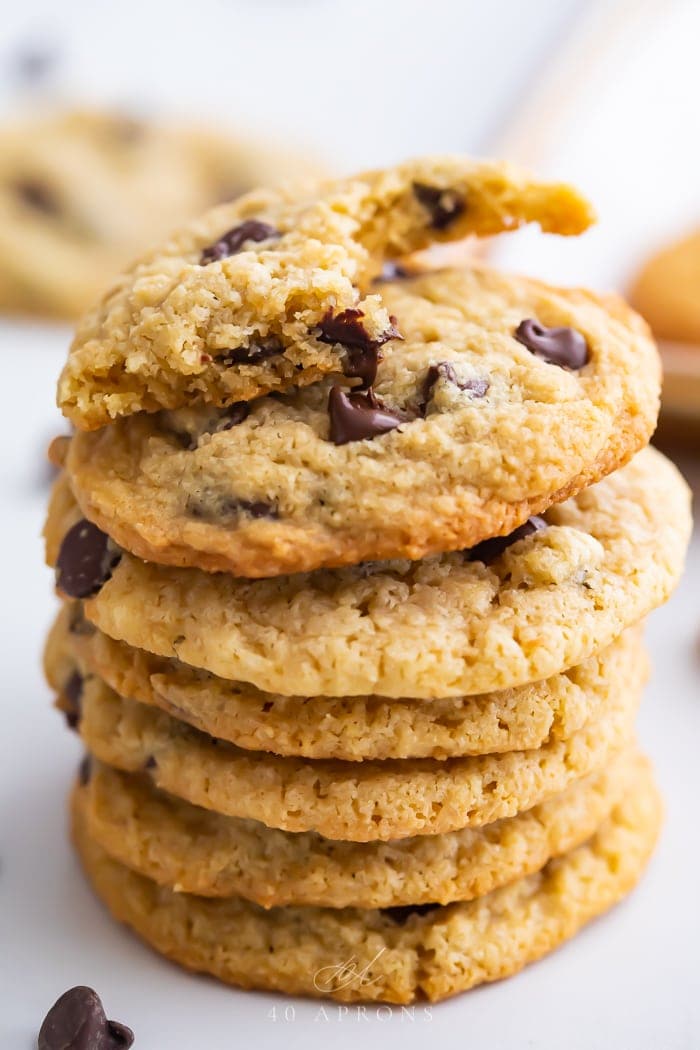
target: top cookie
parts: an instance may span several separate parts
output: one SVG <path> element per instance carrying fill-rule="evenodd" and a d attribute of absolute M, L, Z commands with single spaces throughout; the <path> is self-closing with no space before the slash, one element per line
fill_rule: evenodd
<path fill-rule="evenodd" d="M 116 274 L 138 254 L 169 234 L 172 228 L 220 202 L 234 198 L 261 183 L 312 171 L 308 162 L 194 128 L 159 126 L 113 114 L 93 112 L 76 112 L 53 115 L 0 129 L 0 307 L 12 311 L 74 317 L 93 304 Z"/>
<path fill-rule="evenodd" d="M 630 292 L 630 299 L 648 321 L 658 338 L 685 343 L 700 344 L 700 297 L 698 293 L 700 286 L 700 229 L 691 235 L 665 248 L 648 261 L 637 278 Z"/>
<path fill-rule="evenodd" d="M 383 284 L 383 300 L 402 328 L 405 340 L 385 346 L 371 393 L 351 393 L 328 378 L 299 390 L 222 410 L 206 406 L 124 419 L 95 433 L 77 433 L 71 444 L 66 468 L 83 513 L 126 549 L 150 561 L 260 577 L 397 557 L 419 558 L 431 553 L 468 547 L 513 528 L 621 465 L 648 440 L 655 426 L 659 393 L 659 361 L 645 324 L 618 299 L 575 290 L 558 290 L 532 280 L 475 268 L 462 271 L 443 271 Z"/>
<path fill-rule="evenodd" d="M 341 372 L 367 383 L 378 348 L 399 333 L 378 289 L 366 294 L 384 259 L 404 256 L 436 242 L 497 233 L 535 220 L 547 232 L 578 234 L 593 221 L 588 202 L 566 185 L 541 183 L 506 165 L 447 157 L 412 161 L 395 168 L 311 186 L 256 191 L 209 213 L 145 256 L 123 275 L 79 326 L 58 389 L 58 404 L 77 427 L 90 430 L 134 412 L 179 408 L 197 401 L 222 406 L 313 381 L 329 372 Z"/>

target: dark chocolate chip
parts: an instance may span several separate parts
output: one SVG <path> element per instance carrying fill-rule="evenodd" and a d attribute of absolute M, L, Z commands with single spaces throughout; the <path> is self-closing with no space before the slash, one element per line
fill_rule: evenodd
<path fill-rule="evenodd" d="M 132 1030 L 121 1023 L 107 1020 L 100 998 L 93 989 L 83 986 L 77 986 L 64 993 L 54 1004 L 46 1016 L 39 1033 L 37 1046 L 38 1050 L 125 1050 L 133 1045 L 134 1037 Z"/>
<path fill-rule="evenodd" d="M 374 283 L 382 283 L 409 278 L 414 275 L 403 265 L 392 261 L 385 261 L 382 266 L 381 272 L 374 278 Z"/>
<path fill-rule="evenodd" d="M 337 445 L 371 438 L 388 432 L 400 426 L 405 420 L 385 409 L 371 389 L 363 393 L 348 393 L 340 386 L 334 385 L 329 392 L 328 409 L 330 420 L 330 439 Z"/>
<path fill-rule="evenodd" d="M 200 265 L 206 265 L 233 255 L 242 249 L 245 243 L 249 241 L 258 242 L 280 237 L 281 233 L 276 228 L 265 222 L 254 219 L 248 219 L 224 233 L 218 240 L 211 245 L 203 249 L 200 260 Z"/>
<path fill-rule="evenodd" d="M 389 340 L 403 338 L 398 330 L 396 318 L 390 315 L 389 326 L 377 337 L 372 338 L 363 325 L 364 312 L 357 308 L 349 308 L 334 315 L 329 310 L 321 321 L 319 339 L 324 343 L 341 345 L 347 349 L 347 359 L 344 371 L 346 376 L 361 379 L 360 389 L 367 389 L 375 382 L 378 363 L 381 359 L 380 347 Z"/>
<path fill-rule="evenodd" d="M 228 366 L 236 364 L 256 364 L 271 357 L 281 354 L 284 350 L 283 346 L 276 338 L 270 338 L 252 343 L 248 346 L 231 349 L 216 358 L 216 362 Z"/>
<path fill-rule="evenodd" d="M 146 760 L 143 767 L 147 771 L 151 771 L 157 768 L 157 761 L 153 755 L 149 755 Z"/>
<path fill-rule="evenodd" d="M 488 566 L 504 553 L 507 548 L 518 541 L 546 528 L 548 523 L 540 516 L 533 516 L 508 535 L 490 538 L 483 541 L 466 552 L 469 561 L 479 561 Z"/>
<path fill-rule="evenodd" d="M 263 501 L 257 501 L 205 492 L 195 496 L 190 496 L 186 503 L 186 511 L 192 518 L 205 521 L 218 521 L 222 519 L 238 519 L 243 515 L 255 519 L 266 519 L 275 520 L 279 518 L 279 513 L 276 507 Z"/>
<path fill-rule="evenodd" d="M 121 553 L 114 545 L 108 536 L 92 523 L 83 518 L 67 532 L 62 542 L 56 564 L 56 577 L 57 587 L 68 597 L 83 598 L 95 595 L 109 578 L 121 557 Z"/>
<path fill-rule="evenodd" d="M 37 179 L 29 177 L 17 180 L 13 187 L 16 194 L 23 204 L 32 209 L 47 215 L 56 216 L 61 210 L 60 204 L 56 195 L 49 186 Z"/>
<path fill-rule="evenodd" d="M 229 430 L 245 421 L 249 414 L 250 410 L 250 406 L 248 402 L 236 402 L 228 407 L 220 417 L 214 432 L 220 432 Z"/>
<path fill-rule="evenodd" d="M 61 708 L 65 716 L 68 727 L 72 729 L 76 729 L 79 723 L 81 715 L 81 703 L 84 681 L 83 676 L 76 669 L 70 676 L 62 688 L 62 697 L 63 703 Z"/>
<path fill-rule="evenodd" d="M 441 188 L 418 182 L 413 182 L 413 194 L 419 202 L 430 213 L 430 225 L 437 230 L 444 230 L 464 212 L 466 207 L 464 199 L 457 191 L 449 188 Z"/>
<path fill-rule="evenodd" d="M 433 388 L 439 379 L 445 379 L 462 391 L 468 391 L 473 398 L 481 398 L 487 393 L 490 385 L 488 380 L 473 378 L 459 379 L 451 362 L 440 362 L 429 366 L 423 383 L 422 394 L 422 402 L 425 409 L 431 398 Z"/>
<path fill-rule="evenodd" d="M 586 338 L 578 331 L 570 327 L 556 327 L 548 328 L 542 325 L 535 319 L 530 318 L 522 321 L 514 332 L 514 337 L 536 356 L 551 364 L 574 370 L 580 369 L 588 362 L 590 355 Z"/>
<path fill-rule="evenodd" d="M 380 909 L 382 915 L 389 919 L 395 924 L 403 926 L 413 915 L 423 916 L 441 907 L 440 904 L 428 903 L 427 904 L 391 907 Z"/>
<path fill-rule="evenodd" d="M 85 786 L 89 782 L 91 775 L 91 756 L 86 754 L 81 761 L 78 768 L 78 781 L 81 786 Z"/>

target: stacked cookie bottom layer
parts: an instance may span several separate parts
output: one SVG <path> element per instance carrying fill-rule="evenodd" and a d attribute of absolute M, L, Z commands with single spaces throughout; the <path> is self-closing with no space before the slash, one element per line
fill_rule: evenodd
<path fill-rule="evenodd" d="M 102 629 L 120 608 L 119 585 L 131 558 L 126 554 L 97 598 L 64 604 L 45 652 L 48 676 L 70 723 L 77 726 L 89 752 L 72 795 L 73 838 L 90 881 L 114 915 L 170 959 L 233 984 L 350 1001 L 410 1002 L 417 997 L 439 999 L 512 973 L 551 950 L 624 896 L 638 880 L 656 841 L 662 810 L 649 765 L 635 747 L 633 723 L 648 668 L 637 627 L 632 625 L 571 669 L 487 693 L 410 700 L 377 696 L 287 697 L 183 663 L 140 624 L 143 649 Z M 61 543 L 62 533 L 78 514 L 62 494 L 47 529 L 49 551 Z M 530 563 L 537 536 L 519 542 Z M 153 567 L 161 582 L 174 573 L 202 573 Z M 655 602 L 646 592 L 642 614 Z M 152 609 L 152 596 L 143 592 L 144 607 Z"/>

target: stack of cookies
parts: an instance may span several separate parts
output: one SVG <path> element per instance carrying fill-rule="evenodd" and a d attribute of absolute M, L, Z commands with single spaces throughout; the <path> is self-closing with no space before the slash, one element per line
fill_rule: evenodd
<path fill-rule="evenodd" d="M 255 192 L 211 212 L 135 265 L 80 325 L 59 386 L 59 403 L 78 430 L 52 447 L 61 472 L 52 496 L 45 538 L 64 604 L 47 645 L 47 674 L 88 752 L 72 797 L 73 836 L 89 880 L 112 911 L 164 955 L 233 984 L 348 1000 L 431 1001 L 515 972 L 567 938 L 626 894 L 641 874 L 657 837 L 661 807 L 648 762 L 636 748 L 633 724 L 647 670 L 639 625 L 678 582 L 690 528 L 688 491 L 674 467 L 646 445 L 657 421 L 660 367 L 645 324 L 620 301 L 472 266 L 430 272 L 410 257 L 437 242 L 498 233 L 534 220 L 549 233 L 576 234 L 592 221 L 588 204 L 567 186 L 539 183 L 506 166 L 440 157 L 311 187 Z"/>

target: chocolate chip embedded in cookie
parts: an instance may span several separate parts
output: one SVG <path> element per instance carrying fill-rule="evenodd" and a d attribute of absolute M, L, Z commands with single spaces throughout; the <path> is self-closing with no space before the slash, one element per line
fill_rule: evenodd
<path fill-rule="evenodd" d="M 359 378 L 364 388 L 370 385 L 378 348 L 402 333 L 402 317 L 385 308 L 382 284 L 367 293 L 384 260 L 406 255 L 436 242 L 496 233 L 535 221 L 547 232 L 578 234 L 593 221 L 589 206 L 571 187 L 538 182 L 510 166 L 455 156 L 429 158 L 341 180 L 279 191 L 256 191 L 211 212 L 141 259 L 118 280 L 79 327 L 59 385 L 59 405 L 79 428 L 90 429 L 143 410 L 177 409 L 197 401 L 220 406 L 315 382 L 328 372 Z M 250 349 L 271 341 L 278 351 L 260 356 Z"/>
<path fill-rule="evenodd" d="M 106 534 L 89 521 L 83 519 L 72 526 L 63 538 L 56 563 L 56 584 L 58 589 L 69 598 L 84 598 L 96 593 L 109 578 L 121 555 L 119 551 Z"/>
<path fill-rule="evenodd" d="M 397 317 L 401 335 L 382 344 L 357 311 L 336 312 L 321 321 L 322 339 L 344 339 L 344 366 L 353 378 L 343 382 L 328 377 L 298 390 L 218 409 L 207 405 L 123 419 L 95 433 L 77 433 L 67 456 L 67 470 L 83 513 L 127 549 L 147 560 L 256 577 L 397 557 L 419 558 L 434 552 L 471 548 L 519 528 L 526 520 L 620 466 L 649 439 L 656 422 L 659 392 L 659 359 L 643 322 L 619 301 L 473 267 L 384 283 L 382 295 L 388 318 Z M 547 334 L 537 354 L 514 335 L 523 319 L 541 315 L 566 336 Z M 575 349 L 584 342 L 588 359 L 575 369 L 554 361 L 556 348 Z"/>

